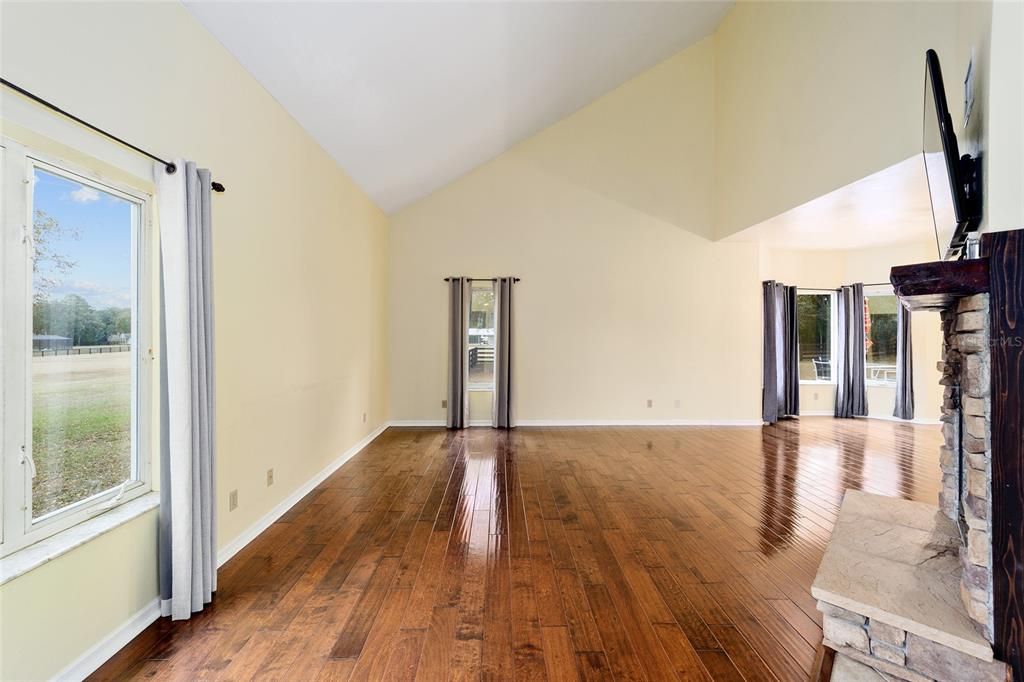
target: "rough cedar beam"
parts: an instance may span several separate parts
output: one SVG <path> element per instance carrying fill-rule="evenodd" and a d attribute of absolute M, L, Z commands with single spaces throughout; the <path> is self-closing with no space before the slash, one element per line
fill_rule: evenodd
<path fill-rule="evenodd" d="M 1024 229 L 983 235 L 982 250 L 990 265 L 990 313 L 992 504 L 992 552 L 995 640 L 995 656 L 1009 664 L 1015 680 L 1024 680 Z"/>
<path fill-rule="evenodd" d="M 955 300 L 959 298 L 989 291 L 989 264 L 986 258 L 958 261 L 944 261 L 898 266 L 891 268 L 890 279 L 896 294 L 910 310 L 940 310 L 950 306 Z"/>

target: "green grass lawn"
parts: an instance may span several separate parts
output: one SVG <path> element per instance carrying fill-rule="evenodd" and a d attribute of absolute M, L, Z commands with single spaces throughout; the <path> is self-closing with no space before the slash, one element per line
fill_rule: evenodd
<path fill-rule="evenodd" d="M 32 407 L 33 455 L 37 471 L 33 486 L 33 516 L 37 517 L 121 484 L 131 473 L 131 352 L 105 354 L 34 357 L 32 363 L 33 403 Z"/>

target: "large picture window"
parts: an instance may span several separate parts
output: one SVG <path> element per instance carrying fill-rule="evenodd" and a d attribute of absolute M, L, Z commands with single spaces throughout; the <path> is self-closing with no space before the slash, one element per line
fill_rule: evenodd
<path fill-rule="evenodd" d="M 494 282 L 489 280 L 474 280 L 472 284 L 468 331 L 469 377 L 468 389 L 473 390 L 485 390 L 494 388 L 495 354 L 495 301 Z"/>
<path fill-rule="evenodd" d="M 3 373 L 3 555 L 149 490 L 148 454 L 142 424 L 148 409 L 148 374 L 140 354 L 149 350 L 146 254 L 148 250 L 148 197 L 103 181 L 5 140 L 3 148 L 4 216 Z"/>
<path fill-rule="evenodd" d="M 865 294 L 865 349 L 866 361 L 865 366 L 866 380 L 870 383 L 895 386 L 897 371 L 896 361 L 898 300 L 895 295 L 889 294 L 872 295 Z"/>
<path fill-rule="evenodd" d="M 797 300 L 797 319 L 799 338 L 799 375 L 801 383 L 808 382 L 834 383 L 833 369 L 835 365 L 833 354 L 835 345 L 834 294 L 830 292 L 798 293 Z"/>

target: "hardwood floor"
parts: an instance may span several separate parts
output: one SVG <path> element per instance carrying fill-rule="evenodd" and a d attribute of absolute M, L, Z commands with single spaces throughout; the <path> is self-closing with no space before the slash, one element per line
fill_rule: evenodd
<path fill-rule="evenodd" d="M 353 680 L 451 679 L 542 680 L 807 680 L 821 639 L 820 618 L 808 591 L 846 487 L 934 503 L 939 487 L 939 427 L 877 421 L 807 418 L 770 427 L 534 428 L 502 432 L 491 430 L 389 429 L 224 566 L 214 604 L 188 622 L 159 620 L 96 672 L 94 678 Z"/>

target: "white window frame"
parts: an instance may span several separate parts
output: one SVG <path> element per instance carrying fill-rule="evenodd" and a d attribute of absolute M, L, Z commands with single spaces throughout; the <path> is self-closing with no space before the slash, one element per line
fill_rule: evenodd
<path fill-rule="evenodd" d="M 466 388 L 468 392 L 493 392 L 495 389 L 495 376 L 492 372 L 492 378 L 490 382 L 478 382 L 474 383 L 468 382 L 468 376 Z M 466 345 L 466 349 L 467 356 L 466 360 L 468 368 L 469 347 L 468 338 L 476 328 L 469 328 L 467 324 Z M 472 299 L 473 281 L 470 284 L 470 292 L 469 311 L 472 311 Z M 490 281 L 491 291 L 496 295 L 495 281 Z M 494 333 L 496 337 L 496 325 Z"/>
<path fill-rule="evenodd" d="M 838 336 L 837 293 L 833 290 L 804 289 L 797 292 L 797 296 L 806 295 L 828 295 L 830 300 L 830 380 L 807 380 L 801 379 L 798 384 L 802 385 L 833 386 L 837 384 L 836 376 Z"/>
<path fill-rule="evenodd" d="M 154 243 L 152 196 L 53 155 L 42 153 L 6 137 L 0 140 L 0 180 L 3 184 L 2 235 L 0 239 L 0 277 L 4 292 L 0 300 L 0 321 L 4 322 L 0 342 L 0 373 L 3 379 L 3 408 L 0 419 L 3 435 L 0 466 L 0 557 L 4 557 L 152 491 L 152 443 L 153 371 L 152 362 L 154 285 L 152 266 Z M 36 167 L 124 199 L 140 206 L 134 213 L 131 274 L 133 283 L 132 326 L 132 481 L 122 490 L 120 485 L 33 520 L 29 458 L 22 455 L 22 447 L 31 455 L 31 345 L 29 341 L 32 329 L 30 239 L 33 216 L 33 174 Z"/>
<path fill-rule="evenodd" d="M 896 384 L 896 380 L 891 381 L 884 381 L 874 380 L 869 377 L 867 362 L 867 337 L 865 333 L 865 382 L 867 386 L 883 387 L 895 390 Z M 873 296 L 877 297 L 882 296 L 891 296 L 895 297 L 895 291 L 891 287 L 881 286 L 875 286 L 866 289 L 864 293 L 865 298 L 869 299 Z M 898 298 L 897 299 L 897 305 L 900 305 Z"/>

